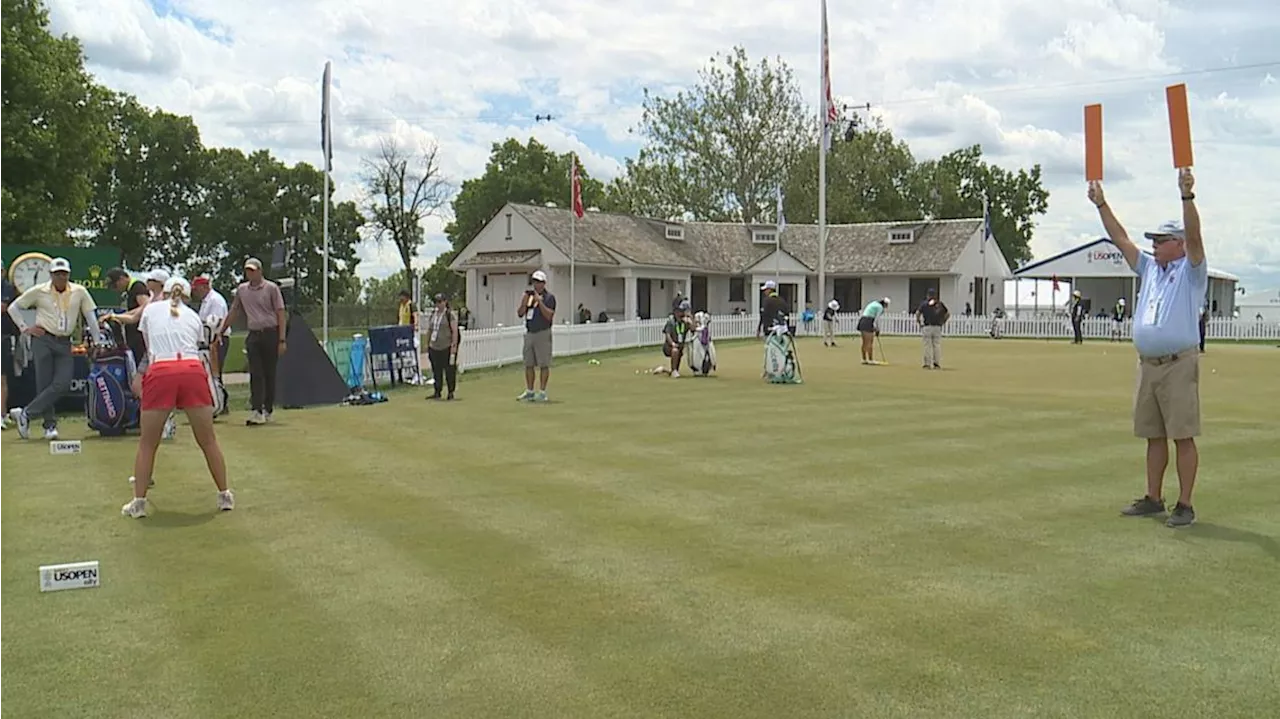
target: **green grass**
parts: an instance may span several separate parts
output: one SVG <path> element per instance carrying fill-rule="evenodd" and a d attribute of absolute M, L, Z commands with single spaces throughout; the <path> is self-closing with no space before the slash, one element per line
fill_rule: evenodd
<path fill-rule="evenodd" d="M 1280 701 L 1276 590 L 1280 587 L 1277 352 L 1271 348 L 1216 346 L 1202 360 L 1203 436 L 1198 525 L 1181 531 L 1117 514 L 1142 488 L 1142 444 L 1130 435 L 1133 352 L 1128 345 L 947 340 L 944 372 L 921 371 L 916 341 L 886 337 L 891 367 L 860 367 L 855 346 L 800 345 L 806 385 L 762 384 L 758 344 L 722 344 L 720 378 L 671 380 L 635 373 L 662 360 L 653 350 L 560 363 L 547 406 L 518 405 L 519 370 L 464 373 L 455 404 L 422 402 L 422 390 L 396 392 L 385 405 L 279 412 L 276 425 L 253 428 L 226 421 L 220 432 L 237 492 L 237 511 L 220 515 L 198 451 L 186 430 L 160 454 L 152 518 L 124 520 L 133 441 L 87 439 L 81 456 L 52 458 L 44 445 L 3 432 L 3 676 L 5 717 L 984 717 L 1261 717 Z M 104 585 L 92 590 L 39 594 L 38 564 L 100 559 Z M 86 435 L 79 421 L 64 423 L 64 436 Z"/>

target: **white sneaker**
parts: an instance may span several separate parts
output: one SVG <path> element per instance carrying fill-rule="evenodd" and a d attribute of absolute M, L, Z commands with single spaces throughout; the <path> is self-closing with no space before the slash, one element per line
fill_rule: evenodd
<path fill-rule="evenodd" d="M 253 411 L 246 421 L 246 425 L 260 425 L 265 424 L 266 420 L 264 414 L 260 411 Z"/>
<path fill-rule="evenodd" d="M 52 441 L 57 440 L 59 435 L 56 427 L 51 428 L 45 428 L 44 431 L 43 437 L 45 440 Z"/>
<path fill-rule="evenodd" d="M 177 428 L 175 417 L 171 414 L 166 421 L 162 433 L 162 438 L 166 440 L 175 439 Z"/>
<path fill-rule="evenodd" d="M 263 414 L 264 423 L 270 423 L 273 419 L 273 412 L 267 412 Z"/>
<path fill-rule="evenodd" d="M 234 509 L 234 493 L 229 489 L 224 492 L 220 491 L 217 495 L 217 507 L 219 511 L 229 511 Z"/>
<path fill-rule="evenodd" d="M 671 372 L 671 377 L 674 378 L 679 378 L 680 374 L 678 370 L 674 370 L 672 371 Z"/>
<path fill-rule="evenodd" d="M 15 422 L 19 436 L 23 439 L 29 439 L 29 419 L 22 408 L 12 408 L 9 413 L 10 418 Z"/>
<path fill-rule="evenodd" d="M 142 518 L 148 515 L 146 498 L 134 498 L 123 506 L 121 511 L 123 516 L 134 518 Z"/>

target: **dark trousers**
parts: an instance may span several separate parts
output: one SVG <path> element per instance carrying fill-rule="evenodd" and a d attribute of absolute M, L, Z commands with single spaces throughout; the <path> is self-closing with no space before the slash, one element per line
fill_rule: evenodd
<path fill-rule="evenodd" d="M 217 347 L 218 367 L 217 379 L 221 380 L 222 378 L 230 344 L 230 337 L 224 335 Z"/>
<path fill-rule="evenodd" d="M 272 412 L 276 395 L 276 381 L 278 354 L 279 333 L 276 328 L 261 330 L 250 330 L 245 341 L 250 378 L 251 406 L 254 411 Z"/>
<path fill-rule="evenodd" d="M 451 361 L 451 353 L 449 349 L 439 350 L 429 347 L 427 352 L 434 380 L 434 395 L 440 397 L 443 385 L 447 382 L 448 393 L 452 395 L 456 390 L 457 368 Z"/>
<path fill-rule="evenodd" d="M 1072 320 L 1072 324 L 1074 335 L 1074 343 L 1083 343 L 1082 328 L 1082 318 L 1076 318 Z"/>

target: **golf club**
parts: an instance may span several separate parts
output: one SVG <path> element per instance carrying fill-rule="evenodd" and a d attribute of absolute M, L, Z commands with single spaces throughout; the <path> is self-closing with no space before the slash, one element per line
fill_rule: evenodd
<path fill-rule="evenodd" d="M 876 337 L 877 346 L 879 347 L 881 356 L 881 364 L 885 365 L 889 364 L 886 356 L 884 352 L 883 347 L 880 336 L 877 332 Z"/>

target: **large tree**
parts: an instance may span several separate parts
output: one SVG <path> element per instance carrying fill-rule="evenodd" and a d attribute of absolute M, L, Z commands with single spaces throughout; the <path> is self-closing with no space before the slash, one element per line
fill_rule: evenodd
<path fill-rule="evenodd" d="M 730 54 L 713 56 L 694 87 L 668 99 L 645 92 L 643 118 L 639 129 L 646 142 L 637 159 L 626 162 L 626 175 L 610 185 L 610 209 L 650 216 L 673 218 L 688 215 L 698 220 L 757 222 L 774 216 L 776 190 L 806 147 L 816 141 L 816 116 L 807 109 L 791 69 L 779 59 L 771 63 L 767 58 L 753 67 L 743 47 L 735 47 Z"/>
<path fill-rule="evenodd" d="M 981 145 L 974 145 L 953 151 L 936 160 L 923 161 L 916 167 L 913 192 L 924 216 L 942 219 L 982 216 L 982 197 L 988 199 L 994 235 L 1006 259 L 1015 267 L 1031 258 L 1030 241 L 1034 231 L 1035 217 L 1046 213 L 1049 194 L 1041 184 L 1041 166 L 1037 163 L 1029 170 L 1020 168 L 1015 172 L 983 161 Z"/>
<path fill-rule="evenodd" d="M 846 139 L 836 139 L 827 158 L 827 222 L 834 223 L 876 222 L 919 218 L 921 210 L 913 192 L 916 175 L 916 162 L 906 144 L 878 123 L 860 128 Z M 788 221 L 810 223 L 817 222 L 818 186 L 818 145 L 814 143 L 793 167 L 784 188 L 784 209 Z"/>
<path fill-rule="evenodd" d="M 393 138 L 383 138 L 376 156 L 365 159 L 362 175 L 365 197 L 363 208 L 370 225 L 373 239 L 379 242 L 392 241 L 407 271 L 412 269 L 412 263 L 425 239 L 422 223 L 428 217 L 438 215 L 446 205 L 451 189 L 440 169 L 437 144 L 429 144 L 416 148 L 406 148 Z"/>
<path fill-rule="evenodd" d="M 103 105 L 108 93 L 94 83 L 85 71 L 80 43 L 72 37 L 54 37 L 49 30 L 48 14 L 41 0 L 3 0 L 0 81 L 3 107 L 0 119 L 4 168 L 2 184 L 3 223 L 0 232 L 7 242 L 69 244 L 68 231 L 80 225 L 91 198 L 95 174 L 110 156 L 109 130 Z"/>
<path fill-rule="evenodd" d="M 512 137 L 502 143 L 494 143 L 484 173 L 479 177 L 466 180 L 452 202 L 453 219 L 444 229 L 453 249 L 440 255 L 424 277 L 424 291 L 429 294 L 443 292 L 455 297 L 461 295 L 463 280 L 447 268 L 458 252 L 465 248 L 507 201 L 540 205 L 551 202 L 568 207 L 571 200 L 571 153 L 555 153 L 532 137 L 525 145 Z M 586 207 L 597 207 L 605 200 L 604 184 L 590 176 L 579 160 L 579 175 L 583 202 Z"/>
<path fill-rule="evenodd" d="M 130 95 L 116 94 L 109 104 L 110 125 L 114 139 L 111 160 L 97 173 L 94 195 L 85 217 L 83 242 L 108 245 L 120 249 L 126 267 L 142 268 L 173 264 L 188 254 L 190 243 L 188 231 L 191 218 L 200 211 L 202 188 L 209 162 L 197 128 L 190 116 L 176 116 L 159 110 L 149 111 Z"/>

